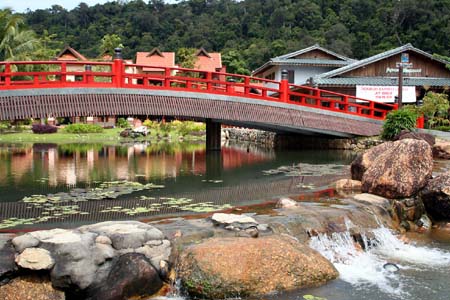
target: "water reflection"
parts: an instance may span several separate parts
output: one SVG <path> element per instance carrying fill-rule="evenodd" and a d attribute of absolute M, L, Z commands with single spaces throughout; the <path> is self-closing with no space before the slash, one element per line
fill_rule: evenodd
<path fill-rule="evenodd" d="M 142 143 L 122 146 L 106 146 L 99 144 L 65 144 L 61 145 L 49 144 L 43 144 L 8 146 L 0 147 L 1 160 L 0 165 L 0 182 L 11 182 L 15 185 L 28 182 L 31 178 L 52 187 L 63 185 L 72 186 L 107 180 L 143 180 L 147 181 L 157 178 L 175 178 L 183 174 L 199 175 L 208 173 L 212 176 L 220 176 L 221 170 L 229 170 L 273 159 L 274 154 L 270 152 L 255 151 L 249 152 L 245 149 L 234 147 L 223 148 L 223 151 L 206 155 L 204 144 L 146 144 Z M 4 184 L 0 184 L 3 189 L 8 187 Z M 15 199 L 1 199 L 10 201 Z"/>
<path fill-rule="evenodd" d="M 24 230 L 41 228 L 70 227 L 101 221 L 123 219 L 143 219 L 166 216 L 176 216 L 246 205 L 252 205 L 270 201 L 276 197 L 289 194 L 300 194 L 325 188 L 332 182 L 346 175 L 344 169 L 338 172 L 324 172 L 337 165 L 348 164 L 353 157 L 349 152 L 326 151 L 276 152 L 239 145 L 225 147 L 219 152 L 207 153 L 203 144 L 134 144 L 118 146 L 83 144 L 55 145 L 51 144 L 0 146 L 0 229 Z M 134 186 L 154 184 L 164 188 L 126 192 L 114 182 L 128 182 Z M 300 166 L 305 172 L 270 174 L 264 171 L 278 169 L 281 165 L 296 169 Z M 111 190 L 101 190 L 101 185 L 112 183 Z M 119 197 L 111 197 L 116 190 L 121 192 Z"/>

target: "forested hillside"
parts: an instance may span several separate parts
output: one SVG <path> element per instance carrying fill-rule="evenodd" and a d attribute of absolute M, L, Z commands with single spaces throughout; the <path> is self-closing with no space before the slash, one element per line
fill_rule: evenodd
<path fill-rule="evenodd" d="M 124 47 L 125 57 L 133 58 L 136 51 L 148 51 L 155 47 L 165 51 L 175 51 L 181 47 L 203 47 L 209 51 L 221 51 L 225 56 L 225 62 L 240 64 L 249 69 L 253 69 L 272 57 L 318 43 L 339 53 L 355 58 L 362 58 L 409 42 L 415 46 L 428 52 L 450 56 L 450 0 L 247 0 L 242 1 L 224 0 L 196 0 L 180 1 L 175 4 L 167 4 L 159 0 L 144 1 L 140 0 L 125 1 L 121 0 L 91 7 L 83 3 L 69 12 L 57 4 L 50 9 L 27 12 L 24 16 L 26 24 L 41 37 L 47 29 L 48 35 L 56 34 L 56 40 L 70 45 L 88 57 L 99 56 L 101 39 L 107 34 L 118 34 Z"/>

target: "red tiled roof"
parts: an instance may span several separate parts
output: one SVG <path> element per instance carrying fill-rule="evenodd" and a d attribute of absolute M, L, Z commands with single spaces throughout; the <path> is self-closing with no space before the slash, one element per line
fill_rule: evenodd
<path fill-rule="evenodd" d="M 212 71 L 210 72 L 222 71 L 222 68 L 221 53 L 210 53 L 206 52 L 203 48 L 196 52 L 197 60 L 195 63 L 195 69 L 199 69 L 205 71 Z"/>
<path fill-rule="evenodd" d="M 152 51 L 148 52 L 136 52 L 136 65 L 143 65 L 161 67 L 175 67 L 175 52 L 161 52 L 157 49 L 153 49 Z M 143 71 L 152 71 L 152 68 L 143 68 Z"/>
<path fill-rule="evenodd" d="M 55 57 L 56 60 L 63 61 L 85 61 L 88 59 L 87 58 L 69 46 L 65 46 L 63 50 Z"/>

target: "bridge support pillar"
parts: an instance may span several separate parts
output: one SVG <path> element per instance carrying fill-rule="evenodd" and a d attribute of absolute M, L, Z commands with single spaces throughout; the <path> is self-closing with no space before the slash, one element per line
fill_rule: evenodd
<path fill-rule="evenodd" d="M 210 119 L 206 119 L 206 150 L 209 151 L 220 151 L 221 149 L 221 123 L 215 122 Z"/>

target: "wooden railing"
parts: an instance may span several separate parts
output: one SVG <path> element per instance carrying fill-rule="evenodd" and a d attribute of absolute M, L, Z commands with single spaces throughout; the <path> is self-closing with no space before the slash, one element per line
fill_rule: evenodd
<path fill-rule="evenodd" d="M 388 112 L 397 108 L 395 105 L 378 102 L 338 93 L 305 86 L 289 84 L 287 80 L 277 81 L 241 75 L 219 72 L 213 72 L 181 68 L 164 68 L 125 63 L 122 59 L 117 59 L 112 62 L 103 62 L 85 61 L 81 62 L 59 61 L 0 62 L 0 90 L 55 88 L 126 88 L 183 91 L 234 96 L 304 106 L 354 115 L 374 119 L 383 120 Z"/>

